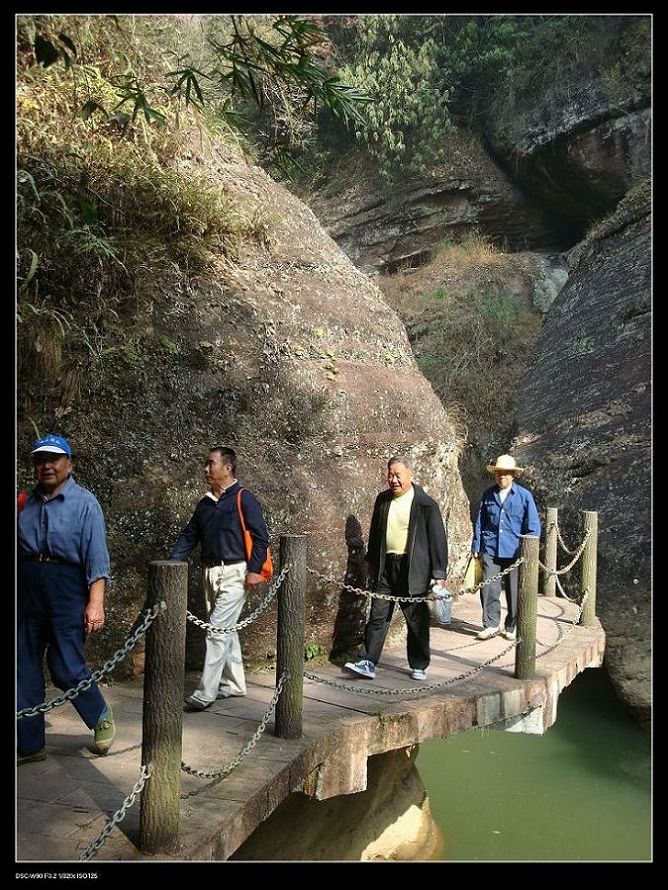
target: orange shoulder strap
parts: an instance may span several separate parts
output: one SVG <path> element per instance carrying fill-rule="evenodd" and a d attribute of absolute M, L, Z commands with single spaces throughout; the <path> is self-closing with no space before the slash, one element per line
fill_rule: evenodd
<path fill-rule="evenodd" d="M 239 488 L 236 499 L 237 508 L 239 515 L 241 523 L 243 533 L 246 534 L 247 532 L 242 506 L 241 495 L 242 497 L 243 488 Z"/>

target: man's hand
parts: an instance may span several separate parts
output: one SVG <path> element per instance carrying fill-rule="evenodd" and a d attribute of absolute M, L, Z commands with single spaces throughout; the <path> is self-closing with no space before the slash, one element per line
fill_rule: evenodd
<path fill-rule="evenodd" d="M 85 632 L 87 636 L 100 630 L 104 627 L 105 617 L 104 608 L 102 604 L 97 602 L 88 602 L 84 614 L 84 622 Z"/>
<path fill-rule="evenodd" d="M 251 589 L 264 582 L 260 574 L 252 572 L 248 572 L 245 579 L 245 585 L 246 589 Z"/>
<path fill-rule="evenodd" d="M 445 579 L 434 579 L 433 584 L 434 587 L 439 586 L 437 587 L 444 588 L 445 588 L 446 583 Z"/>

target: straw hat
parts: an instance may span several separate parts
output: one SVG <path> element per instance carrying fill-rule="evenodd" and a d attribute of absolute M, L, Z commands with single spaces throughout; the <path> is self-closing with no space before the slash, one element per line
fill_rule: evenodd
<path fill-rule="evenodd" d="M 522 472 L 525 468 L 517 466 L 514 457 L 508 454 L 501 454 L 494 465 L 491 464 L 486 466 L 487 471 L 493 473 L 500 471 L 512 472 L 516 474 Z"/>

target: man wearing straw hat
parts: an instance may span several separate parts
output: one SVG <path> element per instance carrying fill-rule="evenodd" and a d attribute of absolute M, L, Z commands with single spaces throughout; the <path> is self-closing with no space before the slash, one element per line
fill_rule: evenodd
<path fill-rule="evenodd" d="M 487 580 L 513 564 L 519 556 L 520 535 L 540 536 L 540 521 L 533 497 L 527 489 L 516 483 L 516 477 L 522 470 L 510 454 L 501 454 L 494 465 L 487 465 L 486 469 L 495 476 L 496 483 L 484 491 L 475 521 L 471 551 L 474 557 L 482 556 L 483 579 Z M 483 641 L 501 632 L 507 640 L 514 640 L 516 636 L 518 573 L 516 568 L 502 578 L 482 587 L 480 591 L 483 616 L 483 628 L 476 636 Z M 505 593 L 507 612 L 504 629 L 501 626 L 501 610 L 500 601 L 502 585 Z"/>

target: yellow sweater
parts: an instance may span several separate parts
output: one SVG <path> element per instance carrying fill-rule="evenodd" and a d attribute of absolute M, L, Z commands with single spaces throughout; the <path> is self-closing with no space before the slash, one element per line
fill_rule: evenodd
<path fill-rule="evenodd" d="M 387 522 L 386 539 L 386 553 L 404 554 L 406 550 L 410 513 L 414 495 L 414 490 L 412 484 L 410 490 L 404 494 L 393 498 L 390 504 Z"/>

